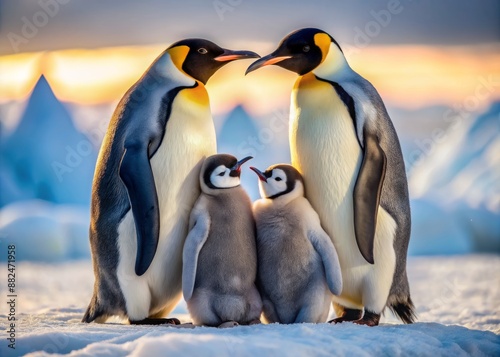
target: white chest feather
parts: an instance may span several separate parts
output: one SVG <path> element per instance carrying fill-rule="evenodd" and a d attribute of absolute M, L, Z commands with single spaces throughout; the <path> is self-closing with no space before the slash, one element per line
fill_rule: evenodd
<path fill-rule="evenodd" d="M 395 222 L 382 207 L 379 207 L 374 252 L 375 264 L 371 265 L 365 261 L 358 249 L 354 231 L 353 208 L 353 192 L 363 156 L 356 135 L 355 127 L 347 109 L 331 84 L 317 80 L 311 75 L 307 75 L 298 80 L 293 92 L 290 115 L 290 142 L 292 163 L 304 176 L 307 197 L 320 217 L 322 226 L 332 239 L 338 253 L 343 275 L 344 288 L 340 298 L 335 299 L 343 305 L 351 308 L 370 307 L 371 311 L 380 311 L 385 305 L 394 273 L 395 257 L 392 245 L 395 228 Z"/>
<path fill-rule="evenodd" d="M 316 81 L 302 86 L 293 92 L 290 119 L 290 142 L 292 162 L 303 174 L 306 182 L 306 194 L 314 200 L 324 194 L 328 195 L 329 207 L 339 211 L 348 203 L 347 193 L 352 192 L 362 159 L 362 153 L 356 138 L 353 122 L 345 106 L 330 84 L 323 82 Z M 318 200 L 315 205 L 319 204 L 325 200 Z"/>
<path fill-rule="evenodd" d="M 162 143 L 150 161 L 154 177 L 158 197 L 160 217 L 160 228 L 158 248 L 150 267 L 143 276 L 138 277 L 134 270 L 137 247 L 134 219 L 130 210 L 118 227 L 120 259 L 117 274 L 126 302 L 129 316 L 147 316 L 174 307 L 167 305 L 177 303 L 181 290 L 182 250 L 187 231 L 190 211 L 199 194 L 198 179 L 202 161 L 206 157 L 216 153 L 216 145 L 215 132 L 209 106 L 189 100 L 189 96 L 183 94 L 184 90 L 177 95 L 173 103 L 171 115 L 167 123 L 165 134 Z"/>

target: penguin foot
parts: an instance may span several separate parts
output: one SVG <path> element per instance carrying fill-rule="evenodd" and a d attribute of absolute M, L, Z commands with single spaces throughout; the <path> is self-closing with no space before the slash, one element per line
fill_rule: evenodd
<path fill-rule="evenodd" d="M 146 318 L 142 320 L 129 320 L 130 324 L 133 325 L 161 325 L 165 324 L 176 325 L 180 325 L 180 321 L 176 318 Z"/>
<path fill-rule="evenodd" d="M 358 321 L 361 319 L 362 315 L 362 310 L 344 308 L 341 316 L 329 321 L 329 323 L 337 324 L 338 323 L 354 321 Z"/>
<path fill-rule="evenodd" d="M 360 319 L 353 321 L 353 323 L 360 325 L 364 325 L 373 327 L 374 326 L 379 326 L 380 314 L 376 314 L 365 310 L 364 316 Z"/>
<path fill-rule="evenodd" d="M 239 326 L 239 323 L 235 321 L 226 321 L 218 326 L 218 328 L 229 328 Z"/>

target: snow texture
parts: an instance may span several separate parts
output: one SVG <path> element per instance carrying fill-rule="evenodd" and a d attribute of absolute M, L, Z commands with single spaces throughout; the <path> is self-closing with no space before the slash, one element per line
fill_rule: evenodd
<path fill-rule="evenodd" d="M 77 356 L 155 356 L 174 355 L 197 356 L 267 356 L 271 355 L 298 356 L 396 356 L 500 356 L 500 275 L 500 255 L 470 255 L 470 256 L 424 257 L 410 258 L 408 268 L 412 294 L 419 316 L 419 322 L 412 325 L 401 325 L 388 312 L 383 319 L 381 326 L 373 328 L 346 323 L 338 325 L 321 324 L 271 325 L 244 326 L 228 329 L 200 327 L 185 329 L 162 326 L 132 326 L 123 324 L 116 320 L 103 324 L 82 324 L 80 320 L 91 295 L 93 280 L 91 264 L 87 261 L 81 261 L 50 265 L 22 262 L 18 264 L 18 311 L 16 351 L 10 350 L 4 337 L 0 342 L 0 356 L 46 356 L 54 354 Z M 183 301 L 172 314 L 185 322 L 190 320 Z M 5 310 L 2 306 L 0 318 L 0 329 L 7 330 Z"/>

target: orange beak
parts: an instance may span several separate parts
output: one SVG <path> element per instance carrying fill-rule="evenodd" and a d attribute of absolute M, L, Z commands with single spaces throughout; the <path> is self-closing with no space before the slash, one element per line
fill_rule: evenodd
<path fill-rule="evenodd" d="M 269 55 L 261 58 L 250 65 L 247 69 L 245 73 L 245 75 L 262 67 L 275 64 L 287 59 L 291 58 L 293 56 L 276 56 L 276 57 L 271 54 Z"/>
<path fill-rule="evenodd" d="M 260 56 L 254 52 L 250 51 L 235 51 L 224 49 L 224 52 L 220 55 L 214 58 L 216 61 L 223 62 L 227 62 L 241 59 L 260 58 Z"/>

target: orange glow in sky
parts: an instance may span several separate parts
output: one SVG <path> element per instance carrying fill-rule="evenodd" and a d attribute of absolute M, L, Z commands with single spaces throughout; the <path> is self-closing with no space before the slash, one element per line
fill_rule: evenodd
<path fill-rule="evenodd" d="M 436 104 L 458 105 L 468 96 L 475 95 L 476 87 L 490 83 L 484 94 L 491 97 L 485 104 L 496 98 L 500 98 L 500 47 L 496 45 L 469 47 L 389 46 L 371 46 L 357 52 L 348 48 L 343 48 L 351 67 L 373 83 L 387 103 L 394 106 L 412 108 Z M 0 101 L 21 100 L 27 96 L 40 74 L 44 73 L 59 99 L 84 104 L 94 104 L 117 101 L 164 49 L 164 45 L 150 46 L 105 48 L 90 50 L 65 50 L 49 52 L 27 53 L 0 57 Z M 230 63 L 214 75 L 207 85 L 211 100 L 212 111 L 222 114 L 241 102 L 251 114 L 259 115 L 289 106 L 290 91 L 297 75 L 277 67 L 264 68 L 244 77 L 245 68 L 252 62 L 248 60 Z"/>

